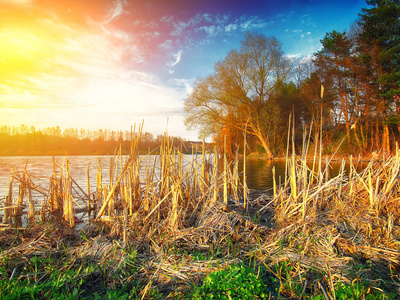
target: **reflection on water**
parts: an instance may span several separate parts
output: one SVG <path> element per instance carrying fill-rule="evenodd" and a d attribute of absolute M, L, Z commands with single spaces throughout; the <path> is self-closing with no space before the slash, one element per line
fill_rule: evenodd
<path fill-rule="evenodd" d="M 118 174 L 115 174 L 115 167 L 120 165 L 119 172 L 130 156 L 115 157 L 113 156 L 55 156 L 54 160 L 58 174 L 65 168 L 66 161 L 68 161 L 70 173 L 69 174 L 74 180 L 83 190 L 87 190 L 88 175 L 87 173 L 89 168 L 89 181 L 92 192 L 97 186 L 97 175 L 100 169 L 103 186 L 110 183 L 110 167 L 114 164 L 112 177 L 118 177 Z M 53 173 L 53 167 L 54 165 L 52 156 L 34 156 L 28 157 L 14 156 L 0 157 L 0 199 L 4 199 L 7 190 L 9 185 L 11 175 L 15 167 L 17 172 L 22 172 L 26 168 L 27 172 L 36 186 L 40 186 L 47 190 Z M 157 173 L 159 166 L 159 156 L 153 155 L 140 156 L 140 168 L 139 175 L 141 179 L 145 179 L 145 175 L 146 166 L 155 167 Z M 188 165 L 192 160 L 192 156 L 183 156 L 187 159 L 182 161 L 184 171 Z M 13 193 L 19 193 L 16 189 L 20 182 L 16 182 L 13 189 Z M 40 195 L 33 193 L 34 197 Z"/>
<path fill-rule="evenodd" d="M 273 161 L 269 160 L 265 160 L 254 158 L 248 158 L 246 161 L 246 170 L 247 184 L 250 189 L 271 189 L 273 186 L 273 167 L 275 167 L 275 175 L 277 184 L 284 182 L 285 176 L 286 165 L 286 161 L 282 160 L 277 160 Z M 338 175 L 342 162 L 340 161 L 331 161 L 328 169 L 328 173 L 331 178 Z M 357 171 L 361 171 L 366 165 L 365 163 L 354 164 L 357 166 Z M 347 175 L 349 171 L 349 164 L 347 163 L 344 169 Z M 311 170 L 313 166 L 313 161 L 308 161 L 307 164 Z M 239 169 L 241 173 L 243 169 L 243 161 L 241 161 Z M 322 170 L 323 172 L 325 169 L 325 163 L 323 163 Z M 313 169 L 316 170 L 316 167 Z"/>
<path fill-rule="evenodd" d="M 4 196 L 9 183 L 10 177 L 13 172 L 14 167 L 21 172 L 26 168 L 26 170 L 35 184 L 47 188 L 53 172 L 53 156 L 48 156 L 20 157 L 0 157 L 0 197 Z M 99 161 L 103 169 L 103 176 L 108 176 L 111 156 L 73 156 L 69 157 L 59 156 L 54 157 L 56 165 L 61 166 L 56 170 L 60 171 L 60 169 L 65 163 L 67 159 L 70 167 L 70 173 L 72 177 L 79 185 L 83 187 L 87 186 L 87 166 L 90 165 L 90 176 L 91 186 L 96 183 L 96 174 Z"/>
<path fill-rule="evenodd" d="M 247 186 L 251 189 L 267 189 L 272 188 L 273 184 L 273 172 L 272 170 L 275 166 L 275 172 L 277 180 L 277 183 L 279 183 L 279 176 L 284 180 L 285 168 L 285 161 L 276 161 L 256 159 L 246 159 L 246 168 Z M 238 169 L 242 172 L 243 167 Z"/>
<path fill-rule="evenodd" d="M 53 172 L 53 156 L 19 157 L 0 157 L 0 199 L 4 198 L 13 168 L 16 167 L 18 171 L 22 171 L 26 167 L 27 172 L 29 173 L 34 183 L 43 187 L 47 188 L 49 184 L 49 180 Z M 92 189 L 96 187 L 96 176 L 99 162 L 102 170 L 103 183 L 109 183 L 109 170 L 113 156 L 72 156 L 70 157 L 58 156 L 54 157 L 56 164 L 62 166 L 68 160 L 70 167 L 70 173 L 73 179 L 85 190 L 87 186 L 87 168 L 89 164 L 90 185 Z M 268 189 L 272 187 L 273 174 L 271 168 L 275 167 L 276 180 L 279 184 L 279 177 L 284 182 L 285 170 L 285 161 L 279 160 L 272 161 L 250 158 L 246 160 L 247 178 L 247 184 L 250 189 Z M 145 166 L 149 164 L 153 165 L 156 156 L 142 156 L 141 171 L 145 170 Z M 331 162 L 329 172 L 331 176 L 335 176 L 339 171 L 341 162 Z M 243 171 L 243 161 L 239 161 L 239 172 Z M 187 156 L 187 162 L 192 160 L 191 156 Z M 309 167 L 312 168 L 312 162 L 309 162 Z M 121 163 L 117 159 L 114 163 Z M 128 157 L 123 157 L 124 161 Z"/>

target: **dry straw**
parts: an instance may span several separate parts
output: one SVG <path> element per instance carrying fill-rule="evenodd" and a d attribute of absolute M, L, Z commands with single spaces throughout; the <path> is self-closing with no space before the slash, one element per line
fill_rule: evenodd
<path fill-rule="evenodd" d="M 29 219 L 32 224 L 41 211 L 43 220 L 55 220 L 65 225 L 74 227 L 76 214 L 85 210 L 88 224 L 84 232 L 99 232 L 99 228 L 107 227 L 110 239 L 103 239 L 93 233 L 92 238 L 71 252 L 90 255 L 100 263 L 105 259 L 115 260 L 118 266 L 128 256 L 109 240 L 118 240 L 143 254 L 138 259 L 142 267 L 136 276 L 151 282 L 141 294 L 144 298 L 155 284 L 161 286 L 179 282 L 183 285 L 196 284 L 205 274 L 234 262 L 252 259 L 270 268 L 282 282 L 293 280 L 290 284 L 300 284 L 304 290 L 321 290 L 331 299 L 336 284 L 364 274 L 353 274 L 351 266 L 361 257 L 391 271 L 399 266 L 400 228 L 399 224 L 400 174 L 400 150 L 389 157 L 371 160 L 360 172 L 351 157 L 348 168 L 343 161 L 338 175 L 332 177 L 328 172 L 332 159 L 323 159 L 321 142 L 314 146 L 313 157 L 307 161 L 311 140 L 311 130 L 303 136 L 303 149 L 300 156 L 296 155 L 293 130 L 288 140 L 286 174 L 281 184 L 274 173 L 272 195 L 265 194 L 252 199 L 245 181 L 240 183 L 238 169 L 238 154 L 231 163 L 227 158 L 225 141 L 222 154 L 216 149 L 209 151 L 204 143 L 199 157 L 197 151 L 190 156 L 183 155 L 178 142 L 165 134 L 157 155 L 139 155 L 140 125 L 138 133 L 133 132 L 129 157 L 116 152 L 109 166 L 109 181 L 105 182 L 102 173 L 105 167 L 98 162 L 95 187 L 90 187 L 89 170 L 86 191 L 79 187 L 71 176 L 68 160 L 61 166 L 55 164 L 48 189 L 35 185 L 25 169 L 20 175 L 16 169 L 11 175 L 3 207 L 5 223 L 13 223 L 29 207 Z M 48 252 L 47 235 L 39 235 L 5 251 L 5 255 L 29 252 L 29 247 L 35 247 L 36 254 Z M 44 200 L 41 208 L 37 205 L 32 208 L 31 191 L 40 191 Z M 294 267 L 286 274 L 279 274 L 273 266 L 284 261 Z M 196 251 L 210 254 L 209 262 L 196 260 L 192 254 Z M 309 274 L 310 269 L 326 274 L 324 281 L 318 281 Z M 12 199 L 18 182 L 20 191 L 16 202 Z M 216 248 L 219 252 L 219 263 L 214 260 Z M 244 150 L 244 162 L 246 158 L 247 146 L 245 141 Z M 246 179 L 246 163 L 242 177 Z M 171 253 L 172 249 L 179 249 L 178 253 Z"/>

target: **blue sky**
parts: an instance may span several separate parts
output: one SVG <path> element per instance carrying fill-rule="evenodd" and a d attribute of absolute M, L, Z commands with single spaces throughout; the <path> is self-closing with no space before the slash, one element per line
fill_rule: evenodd
<path fill-rule="evenodd" d="M 192 89 L 195 77 L 204 77 L 212 73 L 214 64 L 225 57 L 230 50 L 239 47 L 245 31 L 253 30 L 268 36 L 274 36 L 281 41 L 286 56 L 300 58 L 309 56 L 320 49 L 320 41 L 328 31 L 345 31 L 357 18 L 362 7 L 367 7 L 365 1 L 287 1 L 269 1 L 171 0 L 144 1 L 128 0 L 65 0 L 61 1 L 39 0 L 0 0 L 0 103 L 1 125 L 17 126 L 23 124 L 40 128 L 54 126 L 95 129 L 129 130 L 132 124 L 144 122 L 144 130 L 157 134 L 163 133 L 167 127 L 169 134 L 195 140 L 198 133 L 186 131 L 184 124 L 183 102 Z"/>

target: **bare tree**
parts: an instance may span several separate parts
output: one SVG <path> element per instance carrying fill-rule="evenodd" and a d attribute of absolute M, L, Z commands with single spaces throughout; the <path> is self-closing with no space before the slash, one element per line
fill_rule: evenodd
<path fill-rule="evenodd" d="M 276 104 L 270 101 L 277 86 L 287 79 L 290 68 L 290 62 L 284 58 L 280 43 L 275 37 L 267 37 L 261 34 L 250 32 L 245 34 L 245 38 L 242 42 L 240 50 L 231 50 L 223 61 L 218 62 L 214 67 L 215 73 L 205 78 L 196 80 L 193 92 L 185 101 L 186 125 L 190 128 L 198 128 L 207 135 L 214 135 L 229 127 L 234 128 L 255 136 L 264 149 L 268 157 L 273 157 L 269 139 L 272 134 L 268 129 L 273 127 L 268 123 L 275 119 L 267 115 L 277 114 Z"/>

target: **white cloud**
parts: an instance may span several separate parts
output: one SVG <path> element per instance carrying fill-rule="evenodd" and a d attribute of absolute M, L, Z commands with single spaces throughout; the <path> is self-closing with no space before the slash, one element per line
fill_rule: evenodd
<path fill-rule="evenodd" d="M 215 36 L 221 31 L 220 28 L 214 25 L 210 25 L 212 26 L 202 26 L 200 29 L 204 30 L 209 37 L 211 37 Z"/>
<path fill-rule="evenodd" d="M 174 59 L 173 61 L 169 61 L 167 64 L 168 67 L 172 68 L 177 65 L 180 61 L 183 53 L 183 50 L 179 50 L 177 53 L 173 53 L 172 55 Z"/>
<path fill-rule="evenodd" d="M 308 55 L 302 58 L 300 62 L 303 63 L 308 63 L 315 59 L 314 54 L 308 54 Z"/>
<path fill-rule="evenodd" d="M 229 19 L 229 15 L 217 15 L 216 19 L 216 23 L 219 24 L 226 24 Z"/>
<path fill-rule="evenodd" d="M 176 78 L 167 85 L 161 84 L 159 79 L 147 73 L 139 72 L 115 67 L 107 71 L 107 76 L 87 78 L 83 81 L 66 77 L 46 76 L 42 78 L 30 78 L 38 85 L 47 84 L 49 91 L 44 91 L 40 94 L 28 93 L 8 93 L 7 97 L 0 97 L 0 113 L 10 126 L 19 126 L 22 119 L 27 124 L 40 128 L 58 125 L 63 128 L 74 126 L 89 129 L 107 128 L 115 130 L 128 129 L 135 123 L 140 123 L 144 120 L 144 130 L 156 134 L 161 134 L 165 131 L 167 118 L 169 118 L 168 129 L 171 135 L 195 140 L 195 133 L 186 131 L 183 121 L 183 101 L 191 90 L 190 82 Z"/>
<path fill-rule="evenodd" d="M 165 51 L 168 51 L 172 49 L 173 48 L 172 44 L 172 40 L 171 39 L 167 39 L 169 40 L 166 40 L 162 43 L 158 45 L 159 48 Z"/>
<path fill-rule="evenodd" d="M 184 91 L 186 95 L 188 95 L 192 93 L 193 89 L 193 83 L 194 79 L 189 79 L 173 78 L 168 81 L 169 86 L 171 86 L 179 90 Z"/>
<path fill-rule="evenodd" d="M 179 22 L 174 24 L 172 32 L 169 34 L 172 36 L 177 36 L 181 35 L 184 30 L 189 26 L 189 24 L 181 21 L 180 21 Z"/>
<path fill-rule="evenodd" d="M 180 35 L 188 28 L 196 26 L 202 21 L 202 15 L 198 14 L 197 15 L 185 22 L 186 21 L 183 21 L 173 22 L 173 29 L 170 35 L 174 36 L 178 36 Z"/>
<path fill-rule="evenodd" d="M 151 32 L 146 32 L 142 35 L 144 36 L 150 38 L 148 39 L 153 39 L 159 37 L 161 35 L 160 32 L 156 31 L 149 31 Z"/>
<path fill-rule="evenodd" d="M 169 23 L 174 21 L 174 17 L 171 15 L 167 16 L 163 16 L 160 20 L 162 22 Z"/>
<path fill-rule="evenodd" d="M 205 21 L 210 22 L 214 21 L 212 20 L 212 16 L 213 15 L 209 14 L 206 13 L 202 15 L 202 17 Z"/>
<path fill-rule="evenodd" d="M 238 25 L 236 24 L 229 24 L 225 26 L 225 31 L 228 32 L 235 31 L 238 27 Z"/>
<path fill-rule="evenodd" d="M 275 21 L 266 21 L 265 19 L 257 17 L 258 16 L 253 16 L 249 18 L 247 17 L 240 17 L 238 21 L 240 26 L 242 30 L 249 30 L 254 29 L 265 28 L 269 26 L 270 25 L 275 23 Z"/>
<path fill-rule="evenodd" d="M 252 20 L 248 20 L 240 24 L 241 28 L 243 29 L 241 30 L 247 30 L 251 27 L 252 23 Z"/>
<path fill-rule="evenodd" d="M 284 56 L 291 60 L 295 60 L 300 58 L 303 56 L 300 54 L 287 54 Z"/>
<path fill-rule="evenodd" d="M 296 63 L 301 64 L 307 64 L 311 62 L 314 58 L 314 55 L 312 54 L 307 54 L 305 57 L 304 54 L 298 53 L 294 54 L 287 54 L 284 56 L 291 60 L 296 61 Z"/>
<path fill-rule="evenodd" d="M 105 22 L 106 24 L 118 18 L 124 13 L 124 6 L 126 3 L 126 1 L 124 0 L 116 0 L 118 1 L 113 1 L 113 5 L 106 17 L 106 21 Z"/>

